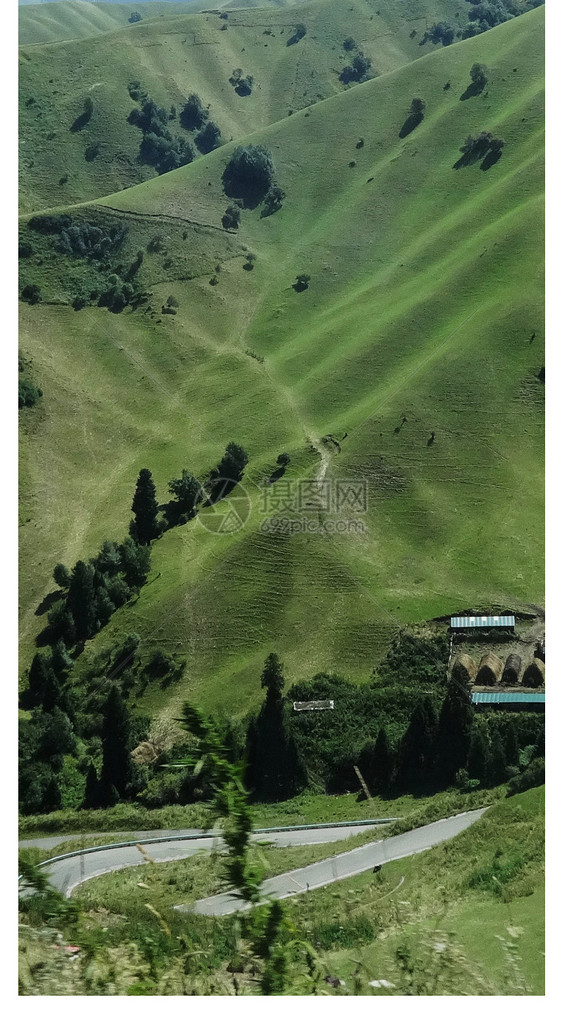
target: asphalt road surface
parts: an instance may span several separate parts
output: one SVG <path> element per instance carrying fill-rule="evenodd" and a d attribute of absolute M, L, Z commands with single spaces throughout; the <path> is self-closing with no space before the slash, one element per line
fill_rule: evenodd
<path fill-rule="evenodd" d="M 68 897 L 77 886 L 86 880 L 120 869 L 144 864 L 146 860 L 137 846 L 125 845 L 109 850 L 97 849 L 86 854 L 65 858 L 43 868 L 48 874 L 52 886 Z M 221 838 L 196 836 L 209 833 L 193 829 L 185 831 L 170 831 L 132 832 L 129 839 L 156 838 L 162 835 L 163 841 L 141 846 L 154 862 L 165 862 L 183 859 L 199 852 L 222 848 Z M 341 827 L 325 827 L 286 831 L 259 832 L 253 835 L 254 840 L 266 842 L 281 847 L 318 844 L 343 840 L 369 829 L 369 825 Z M 32 843 L 37 847 L 52 848 L 62 843 L 70 843 L 63 851 L 72 851 L 72 835 L 20 841 L 20 847 Z M 190 835 L 188 840 L 165 841 L 165 836 L 183 835 Z"/>
<path fill-rule="evenodd" d="M 363 845 L 351 851 L 263 881 L 262 890 L 266 900 L 287 898 L 372 869 L 376 866 L 421 852 L 457 835 L 481 817 L 486 807 L 441 820 L 384 840 Z M 177 910 L 212 916 L 226 915 L 249 908 L 249 905 L 228 892 L 201 900 L 191 905 L 176 905 Z"/>

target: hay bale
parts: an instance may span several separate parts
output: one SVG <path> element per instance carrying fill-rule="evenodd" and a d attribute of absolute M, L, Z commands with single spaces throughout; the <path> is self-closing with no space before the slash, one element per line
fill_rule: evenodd
<path fill-rule="evenodd" d="M 452 672 L 452 677 L 462 682 L 474 682 L 477 670 L 476 664 L 473 658 L 465 653 L 461 653 L 455 660 Z"/>
<path fill-rule="evenodd" d="M 510 654 L 507 658 L 503 672 L 501 681 L 503 684 L 514 685 L 518 683 L 521 673 L 522 665 L 522 660 L 520 656 L 516 654 Z"/>
<path fill-rule="evenodd" d="M 156 760 L 158 756 L 153 744 L 148 741 L 142 741 L 131 753 L 131 757 L 136 764 L 147 765 L 153 764 Z"/>
<path fill-rule="evenodd" d="M 489 652 L 481 658 L 476 679 L 476 684 L 483 686 L 492 686 L 496 684 L 500 677 L 502 669 L 502 661 L 495 653 Z"/>
<path fill-rule="evenodd" d="M 526 687 L 536 688 L 544 685 L 545 681 L 545 665 L 539 658 L 535 658 L 526 668 L 522 680 L 522 685 Z"/>

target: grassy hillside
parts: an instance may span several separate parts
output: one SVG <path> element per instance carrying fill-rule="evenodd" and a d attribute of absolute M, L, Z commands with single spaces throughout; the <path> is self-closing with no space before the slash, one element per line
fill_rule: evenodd
<path fill-rule="evenodd" d="M 281 211 L 269 217 L 245 210 L 237 234 L 223 231 L 221 175 L 234 143 L 179 170 L 79 210 L 129 223 L 130 252 L 160 235 L 164 249 L 145 258 L 139 274 L 156 308 L 173 293 L 180 304 L 175 318 L 128 310 L 116 316 L 93 306 L 77 312 L 67 306 L 60 261 L 40 249 L 24 262 L 23 280 L 42 285 L 44 303 L 22 307 L 21 343 L 45 395 L 24 417 L 21 452 L 22 666 L 45 619 L 34 612 L 52 585 L 52 566 L 95 552 L 103 539 L 125 536 L 135 479 L 141 466 L 152 469 L 162 501 L 168 481 L 186 466 L 201 477 L 218 461 L 228 440 L 240 441 L 251 456 L 244 483 L 253 504 L 246 527 L 231 536 L 210 535 L 198 521 L 166 533 L 153 547 L 153 572 L 137 603 L 120 611 L 84 654 L 135 629 L 148 649 L 159 646 L 187 655 L 187 677 L 171 691 L 145 699 L 145 708 L 175 713 L 187 691 L 202 703 L 239 713 L 260 697 L 259 674 L 265 654 L 274 649 L 286 660 L 289 680 L 332 669 L 365 680 L 396 626 L 469 606 L 518 606 L 542 600 L 542 385 L 536 376 L 544 363 L 542 309 L 542 9 L 474 38 L 437 52 L 250 135 L 272 151 L 277 179 L 287 195 Z M 365 533 L 323 535 L 262 532 L 261 485 L 284 450 L 293 458 L 286 477 L 318 476 L 321 464 L 328 478 L 368 479 L 369 503 Z M 506 141 L 501 159 L 486 172 L 477 164 L 453 170 L 465 137 L 487 129 Z M 476 60 L 489 67 L 486 93 L 460 102 Z M 426 101 L 425 119 L 404 141 L 398 135 L 414 95 Z M 297 294 L 291 286 L 300 271 L 311 275 L 310 288 Z M 339 441 L 342 453 L 330 452 L 320 439 L 330 433 Z M 258 255 L 253 271 L 244 271 L 244 246 Z"/>
<path fill-rule="evenodd" d="M 20 6 L 18 10 L 20 45 L 42 44 L 84 38 L 128 25 L 131 14 L 138 9 L 139 4 L 107 3 L 93 3 L 88 0 L 57 0 L 59 2 L 36 4 Z M 176 2 L 156 2 L 149 0 L 142 3 L 142 19 L 177 13 L 186 8 L 186 0 Z"/>
<path fill-rule="evenodd" d="M 79 41 L 20 47 L 20 92 L 21 212 L 84 201 L 128 187 L 155 176 L 155 169 L 139 163 L 140 131 L 126 121 L 136 104 L 129 95 L 128 83 L 139 80 L 142 89 L 162 107 L 176 106 L 178 114 L 191 91 L 199 94 L 226 141 L 241 137 L 350 87 L 339 80 L 340 71 L 352 58 L 342 47 L 353 27 L 353 37 L 372 62 L 371 74 L 383 74 L 436 48 L 430 43 L 418 45 L 430 23 L 443 17 L 466 16 L 464 0 L 391 0 L 380 6 L 375 0 L 355 0 L 352 23 L 347 8 L 334 0 L 312 0 L 297 7 L 263 3 L 263 8 L 230 10 L 225 21 L 218 12 L 174 14 L 174 5 L 155 4 L 153 10 L 166 9 L 166 15 L 144 18 L 141 22 Z M 114 26 L 118 7 L 83 4 L 73 13 L 84 27 L 94 15 Z M 238 95 L 229 79 L 236 68 L 254 78 L 251 95 Z M 87 98 L 93 102 L 93 114 L 82 127 L 76 125 Z M 287 45 L 298 22 L 306 23 L 307 33 L 297 44 Z M 171 133 L 192 139 L 176 119 L 170 125 Z M 40 7 L 36 15 L 48 18 L 52 5 Z M 70 18 L 70 8 L 64 7 L 65 18 Z"/>
<path fill-rule="evenodd" d="M 544 790 L 536 788 L 492 806 L 480 820 L 456 838 L 425 853 L 387 865 L 375 879 L 370 872 L 289 902 L 291 918 L 306 931 L 309 939 L 321 941 L 331 974 L 349 983 L 357 973 L 361 982 L 384 979 L 396 985 L 394 989 L 380 988 L 381 995 L 544 995 Z"/>

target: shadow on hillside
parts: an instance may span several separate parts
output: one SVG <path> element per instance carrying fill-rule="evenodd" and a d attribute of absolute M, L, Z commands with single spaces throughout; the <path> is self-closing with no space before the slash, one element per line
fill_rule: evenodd
<path fill-rule="evenodd" d="M 482 162 L 480 167 L 482 171 L 487 171 L 494 165 L 498 162 L 502 154 L 501 150 L 496 152 L 489 152 L 486 156 Z"/>
<path fill-rule="evenodd" d="M 70 128 L 70 132 L 74 133 L 79 132 L 86 126 L 91 118 L 91 112 L 85 111 L 77 117 L 72 124 Z"/>
<path fill-rule="evenodd" d="M 479 84 L 473 81 L 466 89 L 460 97 L 460 101 L 465 101 L 473 97 L 480 95 L 484 91 L 485 84 Z"/>
<path fill-rule="evenodd" d="M 399 138 L 405 138 L 423 121 L 423 113 L 418 113 L 416 114 L 410 114 L 404 123 L 399 133 Z"/>
<path fill-rule="evenodd" d="M 61 591 L 55 591 L 46 595 L 35 611 L 35 615 L 40 616 L 45 614 L 55 603 L 59 601 L 62 595 Z"/>

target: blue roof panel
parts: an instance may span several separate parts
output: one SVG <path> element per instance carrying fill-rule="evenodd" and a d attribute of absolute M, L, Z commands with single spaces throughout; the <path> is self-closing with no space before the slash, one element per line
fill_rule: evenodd
<path fill-rule="evenodd" d="M 450 619 L 450 627 L 454 629 L 460 628 L 464 629 L 479 628 L 488 628 L 511 627 L 515 627 L 515 617 L 512 615 L 508 616 L 452 616 Z"/>
<path fill-rule="evenodd" d="M 509 692 L 497 692 L 493 693 L 479 692 L 472 692 L 472 703 L 477 704 L 513 703 L 532 704 L 545 704 L 545 693 L 535 693 Z"/>

